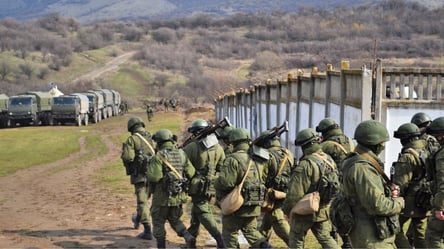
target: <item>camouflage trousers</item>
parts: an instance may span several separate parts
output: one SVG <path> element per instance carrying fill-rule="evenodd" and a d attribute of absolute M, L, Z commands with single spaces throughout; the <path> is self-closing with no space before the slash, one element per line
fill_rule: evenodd
<path fill-rule="evenodd" d="M 238 242 L 239 230 L 241 231 L 248 242 L 251 246 L 251 248 L 259 248 L 261 243 L 265 242 L 266 238 L 258 231 L 258 224 L 256 216 L 250 217 L 241 217 L 233 215 L 228 215 L 222 217 L 222 237 L 226 248 L 238 248 Z"/>
<path fill-rule="evenodd" d="M 198 198 L 192 200 L 193 205 L 191 209 L 191 215 L 190 226 L 188 230 L 192 236 L 196 237 L 199 235 L 200 225 L 203 225 L 205 229 L 209 232 L 212 237 L 215 238 L 221 234 L 213 212 L 212 207 L 209 201 L 205 200 L 200 200 Z"/>
<path fill-rule="evenodd" d="M 426 232 L 426 239 L 428 246 L 428 248 L 444 248 L 443 237 L 444 239 L 444 222 L 443 220 L 439 220 L 432 214 L 428 221 Z"/>
<path fill-rule="evenodd" d="M 183 216 L 183 211 L 182 206 L 161 206 L 153 204 L 151 207 L 151 212 L 153 224 L 153 233 L 154 237 L 158 240 L 165 239 L 166 237 L 165 223 L 168 221 L 171 227 L 176 233 L 177 235 L 182 237 L 186 229 L 185 225 L 181 220 L 182 214 Z"/>
<path fill-rule="evenodd" d="M 136 198 L 137 206 L 137 219 L 139 219 L 141 224 L 150 224 L 151 222 L 149 210 L 148 205 L 148 194 L 149 190 L 146 184 L 147 183 L 142 182 L 134 184 Z"/>
<path fill-rule="evenodd" d="M 263 235 L 269 239 L 271 235 L 273 229 L 278 237 L 281 238 L 289 247 L 289 240 L 290 226 L 284 216 L 284 214 L 281 208 L 276 208 L 269 212 L 264 213 L 264 214 L 262 218 L 262 222 L 259 230 Z"/>

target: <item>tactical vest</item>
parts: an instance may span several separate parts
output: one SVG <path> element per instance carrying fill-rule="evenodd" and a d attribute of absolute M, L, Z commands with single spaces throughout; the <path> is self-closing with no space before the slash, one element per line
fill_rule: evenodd
<path fill-rule="evenodd" d="M 314 182 L 315 188 L 319 193 L 321 198 L 320 205 L 325 205 L 329 203 L 340 191 L 340 184 L 337 167 L 335 163 L 330 156 L 322 151 L 320 152 L 316 152 L 302 158 L 301 160 L 308 160 L 313 164 L 317 166 L 319 177 L 318 181 L 315 184 Z"/>
<path fill-rule="evenodd" d="M 268 177 L 266 186 L 274 189 L 280 191 L 286 192 L 288 188 L 288 184 L 290 179 L 291 171 L 294 163 L 290 157 L 289 153 L 285 148 L 280 148 L 277 150 L 273 149 L 268 151 L 272 154 L 272 157 L 276 159 L 277 167 L 277 172 L 273 172 L 274 174 L 270 174 Z"/>
<path fill-rule="evenodd" d="M 168 192 L 169 196 L 176 196 L 181 193 L 187 191 L 187 179 L 184 174 L 185 167 L 186 163 L 186 158 L 183 152 L 177 148 L 171 147 L 172 148 L 167 148 L 158 152 L 158 154 L 170 163 L 176 170 L 182 176 L 180 177 L 163 162 L 162 167 L 163 177 L 161 183 L 162 189 Z"/>
<path fill-rule="evenodd" d="M 262 205 L 265 197 L 266 189 L 265 185 L 262 180 L 264 165 L 250 158 L 248 160 L 253 160 L 252 164 L 250 168 L 249 172 L 242 171 L 242 176 L 247 173 L 248 174 L 241 191 L 244 201 L 243 206 L 258 206 Z M 235 153 L 231 155 L 238 161 L 239 165 L 243 165 L 246 167 L 248 164 L 248 162 L 243 162 Z"/>
<path fill-rule="evenodd" d="M 148 146 L 141 138 L 132 133 L 131 138 L 133 140 L 135 157 L 132 162 L 128 162 L 127 160 L 123 160 L 127 175 L 131 175 L 135 176 L 140 175 L 146 175 L 147 167 L 150 159 L 152 155 L 151 151 Z M 151 134 L 147 131 L 136 131 L 141 135 L 149 142 L 152 144 Z M 129 154 L 128 150 L 132 150 L 128 144 L 124 142 L 122 150 L 122 157 L 124 157 L 124 154 Z"/>
<path fill-rule="evenodd" d="M 335 149 L 334 151 L 324 151 L 331 156 L 337 165 L 338 167 L 342 161 L 346 156 L 349 152 L 353 151 L 355 146 L 354 145 L 350 138 L 344 135 L 336 135 L 331 137 L 330 137 L 322 143 L 330 144 L 328 143 L 330 143 L 334 145 Z"/>

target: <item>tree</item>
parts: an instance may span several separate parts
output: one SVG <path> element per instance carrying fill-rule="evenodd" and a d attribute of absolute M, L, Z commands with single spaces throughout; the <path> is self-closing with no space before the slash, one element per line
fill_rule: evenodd
<path fill-rule="evenodd" d="M 2 62 L 0 65 L 0 75 L 2 80 L 6 80 L 5 79 L 10 72 L 11 72 L 11 68 L 10 67 L 6 62 Z"/>

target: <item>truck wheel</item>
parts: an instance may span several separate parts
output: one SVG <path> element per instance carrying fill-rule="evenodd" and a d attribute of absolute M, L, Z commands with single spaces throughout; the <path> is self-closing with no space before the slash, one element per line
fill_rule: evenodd
<path fill-rule="evenodd" d="M 84 125 L 87 126 L 88 124 L 88 118 L 89 120 L 88 114 L 85 114 L 84 119 Z"/>
<path fill-rule="evenodd" d="M 94 118 L 93 122 L 96 123 L 98 123 L 98 114 L 96 111 L 94 114 Z"/>
<path fill-rule="evenodd" d="M 99 109 L 98 114 L 98 121 L 100 122 L 102 119 L 102 113 Z"/>

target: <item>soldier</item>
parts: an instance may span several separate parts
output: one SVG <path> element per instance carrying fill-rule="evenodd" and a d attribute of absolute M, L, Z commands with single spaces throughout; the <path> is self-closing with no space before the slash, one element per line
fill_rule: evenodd
<path fill-rule="evenodd" d="M 389 140 L 388 130 L 381 123 L 373 120 L 368 120 L 360 123 L 355 130 L 354 136 L 358 144 L 354 152 L 350 153 L 343 162 L 343 174 L 342 185 L 344 194 L 349 201 L 357 224 L 352 229 L 350 233 L 350 239 L 353 248 L 395 248 L 394 242 L 396 233 L 399 232 L 399 223 L 398 216 L 404 206 L 404 201 L 402 197 L 398 197 L 399 191 L 399 187 L 392 184 L 384 172 L 384 165 L 377 156 L 384 150 L 385 142 Z"/>
<path fill-rule="evenodd" d="M 426 141 L 420 138 L 421 133 L 418 127 L 412 123 L 407 123 L 400 126 L 394 133 L 394 137 L 399 139 L 403 147 L 397 161 L 393 165 L 394 172 L 392 181 L 400 187 L 400 196 L 404 197 L 405 202 L 405 206 L 399 218 L 401 230 L 396 236 L 395 244 L 399 248 L 411 248 L 409 240 L 406 235 L 408 227 L 403 228 L 409 220 L 412 227 L 413 243 L 415 248 L 427 248 L 425 237 L 425 231 L 427 224 L 427 217 L 430 213 L 427 208 L 419 207 L 419 203 L 415 201 L 417 193 L 421 188 L 428 185 L 426 177 L 426 163 L 429 153 L 426 147 Z"/>
<path fill-rule="evenodd" d="M 182 205 L 187 201 L 187 195 L 185 187 L 187 179 L 191 179 L 195 175 L 195 170 L 184 151 L 177 148 L 175 144 L 178 138 L 167 129 L 161 129 L 154 134 L 153 138 L 156 143 L 156 155 L 150 161 L 148 168 L 148 181 L 154 185 L 151 213 L 153 222 L 153 234 L 157 241 L 157 248 L 165 248 L 166 244 L 166 238 L 165 223 L 167 220 L 177 235 L 185 238 L 187 248 L 192 248 L 196 241 L 194 237 L 188 232 L 184 224 L 180 219 L 183 213 Z"/>
<path fill-rule="evenodd" d="M 432 154 L 437 151 L 440 147 L 440 145 L 436 138 L 434 136 L 427 134 L 427 127 L 431 124 L 432 120 L 431 120 L 430 116 L 423 112 L 419 112 L 414 115 L 411 120 L 411 123 L 417 125 L 420 130 L 422 134 L 421 138 L 427 141 L 427 147 L 430 153 L 431 154 Z"/>
<path fill-rule="evenodd" d="M 151 240 L 152 236 L 150 224 L 151 223 L 148 206 L 149 185 L 148 185 L 146 172 L 147 162 L 153 154 L 152 148 L 153 144 L 150 133 L 145 129 L 145 125 L 142 119 L 138 117 L 133 117 L 128 120 L 127 129 L 131 134 L 123 145 L 121 158 L 126 169 L 127 175 L 130 175 L 130 181 L 132 185 L 134 185 L 137 203 L 137 214 L 132 217 L 133 224 L 135 229 L 138 229 L 141 222 L 144 227 L 144 232 L 138 235 L 139 238 Z M 138 134 L 139 134 L 150 143 L 149 145 L 144 142 Z"/>
<path fill-rule="evenodd" d="M 219 177 L 215 181 L 216 196 L 219 201 L 229 193 L 234 187 L 240 183 L 245 174 L 247 176 L 242 188 L 244 200 L 243 205 L 236 211 L 229 215 L 223 215 L 222 222 L 222 236 L 226 248 L 238 248 L 238 233 L 240 229 L 252 248 L 272 248 L 267 240 L 258 230 L 258 224 L 257 219 L 260 214 L 266 188 L 265 183 L 268 173 L 265 160 L 259 161 L 259 158 L 253 158 L 249 152 L 251 138 L 248 130 L 241 128 L 235 128 L 229 134 L 229 143 L 233 144 L 233 153 L 229 154 L 224 161 Z M 250 169 L 247 173 L 248 167 Z"/>
<path fill-rule="evenodd" d="M 188 230 L 193 237 L 197 237 L 199 233 L 199 229 L 201 224 L 207 229 L 210 234 L 217 242 L 217 248 L 225 248 L 222 237 L 210 206 L 210 200 L 215 196 L 214 183 L 216 175 L 223 163 L 225 156 L 223 149 L 214 133 L 212 133 L 198 141 L 194 141 L 185 146 L 183 149 L 189 158 L 196 170 L 196 174 L 191 180 L 189 192 L 192 199 L 192 204 L 190 226 Z M 208 127 L 208 123 L 202 119 L 198 119 L 192 122 L 191 127 L 188 128 L 188 132 L 196 135 L 205 128 Z"/>
<path fill-rule="evenodd" d="M 150 104 L 147 104 L 146 109 L 148 120 L 150 122 L 152 121 L 153 115 L 153 109 Z"/>
<path fill-rule="evenodd" d="M 444 248 L 443 240 L 444 236 L 444 164 L 444 150 L 441 148 L 444 143 L 444 117 L 439 117 L 432 121 L 431 125 L 427 128 L 427 132 L 435 137 L 441 146 L 438 150 L 432 157 L 431 168 L 432 168 L 431 172 L 432 178 L 434 182 L 434 190 L 433 188 L 434 199 L 432 213 L 427 225 L 426 235 L 426 239 L 428 243 L 428 248 Z"/>
<path fill-rule="evenodd" d="M 304 243 L 305 237 L 309 228 L 311 230 L 323 248 L 340 248 L 337 243 L 330 235 L 332 228 L 329 218 L 329 208 L 331 196 L 321 194 L 322 203 L 319 208 L 319 211 L 313 214 L 303 215 L 291 213 L 292 209 L 299 200 L 305 195 L 312 192 L 317 191 L 322 192 L 319 188 L 322 175 L 330 174 L 335 175 L 338 182 L 339 182 L 335 163 L 331 157 L 322 151 L 319 142 L 319 138 L 315 130 L 310 128 L 301 130 L 297 135 L 295 142 L 296 146 L 301 146 L 304 155 L 300 159 L 299 163 L 292 172 L 286 198 L 284 201 L 282 208 L 284 212 L 290 219 L 290 233 L 289 248 L 305 248 Z"/>
<path fill-rule="evenodd" d="M 332 157 L 338 167 L 340 177 L 341 179 L 342 171 L 341 166 L 343 161 L 349 152 L 353 152 L 355 145 L 351 138 L 344 135 L 342 130 L 334 119 L 330 118 L 323 118 L 315 129 L 322 134 L 321 147 L 323 151 Z M 347 235 L 341 234 L 340 235 L 343 241 L 342 248 L 351 248 L 350 240 Z M 331 233 L 333 237 L 337 242 L 337 234 L 335 229 L 333 226 L 333 230 Z"/>
<path fill-rule="evenodd" d="M 268 168 L 269 172 L 266 184 L 268 189 L 271 207 L 264 207 L 263 210 L 265 212 L 262 219 L 262 223 L 259 230 L 263 235 L 270 239 L 273 227 L 273 229 L 279 238 L 280 237 L 289 247 L 289 237 L 290 227 L 286 219 L 282 210 L 282 204 L 285 198 L 284 196 L 287 191 L 290 176 L 294 163 L 294 157 L 292 153 L 281 145 L 278 135 L 258 145 L 268 150 L 270 158 Z M 280 198 L 274 194 L 274 193 L 282 193 Z M 270 131 L 266 131 L 261 135 L 266 135 Z"/>
<path fill-rule="evenodd" d="M 233 149 L 231 144 L 228 141 L 228 136 L 230 131 L 234 129 L 234 127 L 232 126 L 226 126 L 220 133 L 218 137 L 218 138 L 222 145 L 224 149 L 224 154 L 227 155 L 231 153 Z"/>

